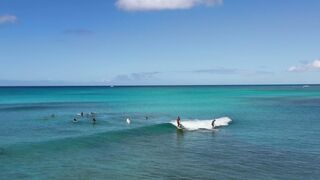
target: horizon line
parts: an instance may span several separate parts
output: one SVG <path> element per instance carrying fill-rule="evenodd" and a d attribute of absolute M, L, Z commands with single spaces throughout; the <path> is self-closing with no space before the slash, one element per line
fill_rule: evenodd
<path fill-rule="evenodd" d="M 270 84 L 199 84 L 193 85 L 189 84 L 173 85 L 15 85 L 11 86 L 6 85 L 4 86 L 0 85 L 0 88 L 15 87 L 107 87 L 111 88 L 116 87 L 174 87 L 193 86 L 305 86 L 303 85 L 319 86 L 320 84 L 320 83 L 274 83 Z"/>

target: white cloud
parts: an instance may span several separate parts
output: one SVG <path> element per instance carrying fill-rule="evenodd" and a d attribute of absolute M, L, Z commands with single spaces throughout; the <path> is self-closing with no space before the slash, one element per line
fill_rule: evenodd
<path fill-rule="evenodd" d="M 302 72 L 311 71 L 320 70 L 320 59 L 317 59 L 312 62 L 310 63 L 307 63 L 295 66 L 291 66 L 288 70 L 290 72 Z"/>
<path fill-rule="evenodd" d="M 318 59 L 312 62 L 312 67 L 316 69 L 320 69 L 320 59 Z"/>
<path fill-rule="evenodd" d="M 138 11 L 159 10 L 164 10 L 183 9 L 189 9 L 197 5 L 204 5 L 209 6 L 221 4 L 223 3 L 223 0 L 117 0 L 116 5 L 118 8 L 130 11 Z"/>
<path fill-rule="evenodd" d="M 0 24 L 11 23 L 15 23 L 17 21 L 17 17 L 12 15 L 0 15 Z"/>

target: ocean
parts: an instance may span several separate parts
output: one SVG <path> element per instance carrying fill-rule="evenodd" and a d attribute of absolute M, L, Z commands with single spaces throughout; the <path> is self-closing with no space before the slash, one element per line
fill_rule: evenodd
<path fill-rule="evenodd" d="M 0 179 L 168 179 L 320 179 L 320 86 L 285 85 L 261 86 L 174 86 L 134 87 L 0 87 Z M 181 130 L 177 129 L 175 119 L 181 116 L 181 122 L 185 129 Z M 212 129 L 211 122 L 216 119 L 216 128 Z M 130 118 L 130 125 L 126 122 Z M 96 122 L 91 121 L 95 118 Z"/>

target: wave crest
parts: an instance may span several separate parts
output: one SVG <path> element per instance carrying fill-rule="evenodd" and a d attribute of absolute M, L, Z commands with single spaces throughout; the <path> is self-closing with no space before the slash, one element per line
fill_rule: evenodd
<path fill-rule="evenodd" d="M 183 125 L 185 129 L 190 130 L 207 129 L 212 129 L 212 125 L 211 124 L 213 120 L 214 119 L 208 120 L 201 120 L 196 119 L 192 120 L 181 120 L 181 124 Z M 215 127 L 227 126 L 232 122 L 231 118 L 227 117 L 220 117 L 222 118 L 217 118 L 215 122 Z M 177 127 L 177 125 L 176 121 L 171 121 L 170 123 Z"/>

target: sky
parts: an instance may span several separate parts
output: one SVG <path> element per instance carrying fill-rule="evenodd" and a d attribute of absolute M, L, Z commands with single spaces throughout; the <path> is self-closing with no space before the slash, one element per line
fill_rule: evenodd
<path fill-rule="evenodd" d="M 197 85 L 242 84 L 307 84 L 320 83 L 320 0 L 314 0 L 152 0 L 10 0 L 0 0 L 0 86 L 16 85 Z"/>

